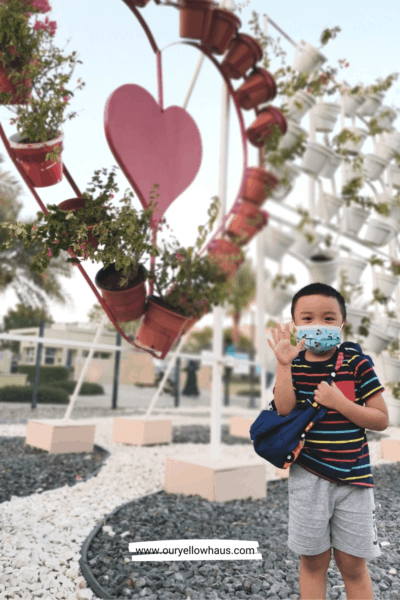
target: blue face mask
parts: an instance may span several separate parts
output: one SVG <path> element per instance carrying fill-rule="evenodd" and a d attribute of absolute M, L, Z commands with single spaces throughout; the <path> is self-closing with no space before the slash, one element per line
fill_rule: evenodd
<path fill-rule="evenodd" d="M 303 348 L 317 354 L 329 351 L 337 345 L 341 343 L 340 333 L 344 324 L 340 327 L 338 326 L 306 325 L 299 327 L 295 327 L 297 331 L 297 342 L 301 342 L 301 339 L 306 338 L 306 341 Z"/>

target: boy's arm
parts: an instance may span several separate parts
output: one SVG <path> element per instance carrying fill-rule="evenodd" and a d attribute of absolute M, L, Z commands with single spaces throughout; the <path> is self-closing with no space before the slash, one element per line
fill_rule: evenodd
<path fill-rule="evenodd" d="M 335 409 L 357 426 L 364 428 L 377 431 L 384 431 L 388 426 L 389 420 L 386 405 L 381 393 L 379 393 L 365 401 L 365 406 L 362 406 L 350 401 L 342 393 L 342 397 L 338 397 Z"/>
<path fill-rule="evenodd" d="M 291 362 L 287 365 L 282 365 L 278 360 L 277 367 L 277 373 L 274 391 L 274 400 L 277 411 L 281 416 L 287 416 L 295 408 L 297 401 L 295 392 L 293 388 L 292 371 Z"/>

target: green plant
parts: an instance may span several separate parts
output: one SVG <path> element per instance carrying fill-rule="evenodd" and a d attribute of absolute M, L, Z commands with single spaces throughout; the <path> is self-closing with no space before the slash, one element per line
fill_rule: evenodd
<path fill-rule="evenodd" d="M 362 293 L 364 287 L 360 284 L 358 285 L 350 284 L 347 273 L 345 269 L 341 269 L 339 273 L 340 283 L 339 290 L 346 302 L 347 303 L 352 303 L 353 300 Z"/>
<path fill-rule="evenodd" d="M 396 399 L 400 399 L 400 381 L 394 382 L 390 381 L 392 382 L 385 382 L 385 383 L 391 390 L 392 396 Z"/>
<path fill-rule="evenodd" d="M 376 256 L 378 255 L 373 254 L 368 260 L 371 266 L 377 265 L 382 266 L 384 266 L 384 261 L 381 259 Z"/>
<path fill-rule="evenodd" d="M 296 226 L 296 229 L 303 233 L 309 244 L 313 243 L 317 239 L 316 236 L 308 231 L 303 231 L 306 224 L 313 226 L 317 224 L 316 220 L 310 218 L 308 210 L 302 208 L 300 204 L 296 208 L 297 213 L 298 213 L 303 217 Z"/>
<path fill-rule="evenodd" d="M 104 390 L 103 386 L 93 382 L 83 382 L 79 391 L 79 395 L 104 395 Z M 65 391 L 70 395 L 72 395 L 76 387 L 77 381 L 59 381 L 57 382 L 50 382 L 46 383 L 47 387 L 56 388 L 61 389 Z"/>
<path fill-rule="evenodd" d="M 388 345 L 387 349 L 390 356 L 394 358 L 399 358 L 400 354 L 399 349 L 400 349 L 399 342 L 398 340 L 394 340 Z"/>
<path fill-rule="evenodd" d="M 386 305 L 388 301 L 390 298 L 383 295 L 379 288 L 374 288 L 373 291 L 373 299 L 371 302 L 371 304 L 378 302 L 378 303 Z"/>
<path fill-rule="evenodd" d="M 68 393 L 64 390 L 59 388 L 43 385 L 38 387 L 37 400 L 38 404 L 68 404 L 69 400 Z M 18 402 L 31 403 L 33 392 L 33 386 L 29 387 L 13 386 L 6 386 L 0 389 L 0 402 Z"/>
<path fill-rule="evenodd" d="M 286 290 L 288 285 L 291 283 L 295 284 L 296 283 L 296 279 L 294 275 L 292 274 L 286 276 L 278 273 L 274 278 L 272 281 L 271 285 L 272 289 L 276 289 L 278 288 L 281 290 Z"/>
<path fill-rule="evenodd" d="M 389 217 L 390 215 L 390 203 L 388 202 L 383 202 L 377 201 L 379 202 L 373 203 L 373 207 L 376 212 L 381 215 Z"/>
<path fill-rule="evenodd" d="M 389 269 L 394 276 L 399 276 L 400 274 L 400 261 L 392 260 L 390 263 Z"/>

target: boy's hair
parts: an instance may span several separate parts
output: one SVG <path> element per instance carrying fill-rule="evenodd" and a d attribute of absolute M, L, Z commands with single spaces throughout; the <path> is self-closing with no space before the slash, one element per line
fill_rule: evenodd
<path fill-rule="evenodd" d="M 328 285 L 323 283 L 318 282 L 316 283 L 312 283 L 302 288 L 293 296 L 291 308 L 291 313 L 294 322 L 294 311 L 296 303 L 298 299 L 304 296 L 313 295 L 320 295 L 328 297 L 333 297 L 338 301 L 343 318 L 343 320 L 346 320 L 346 310 L 345 301 L 341 293 L 334 288 Z"/>

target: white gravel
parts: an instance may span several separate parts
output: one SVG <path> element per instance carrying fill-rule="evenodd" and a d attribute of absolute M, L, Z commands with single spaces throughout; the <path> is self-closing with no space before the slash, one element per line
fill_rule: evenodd
<path fill-rule="evenodd" d="M 184 444 L 172 444 L 168 446 L 150 447 L 127 446 L 112 442 L 112 418 L 104 417 L 87 420 L 96 424 L 95 443 L 110 451 L 111 455 L 97 476 L 71 487 L 67 486 L 22 498 L 14 497 L 0 506 L 0 599 L 12 599 L 31 600 L 35 598 L 46 600 L 99 600 L 87 586 L 79 567 L 80 550 L 84 541 L 97 523 L 115 508 L 138 497 L 163 490 L 166 456 L 207 455 L 211 445 L 195 444 Z M 277 479 L 274 467 L 256 455 L 251 445 L 228 445 L 222 444 L 222 456 L 265 464 L 267 480 Z M 0 425 L 0 436 L 26 436 L 27 424 L 15 425 Z M 392 462 L 379 458 L 380 442 L 369 442 L 372 464 L 384 464 Z M 393 439 L 400 440 L 400 427 L 390 427 L 384 432 Z M 173 425 L 194 423 L 193 417 L 174 417 Z M 209 418 L 195 418 L 196 424 L 209 424 Z"/>

